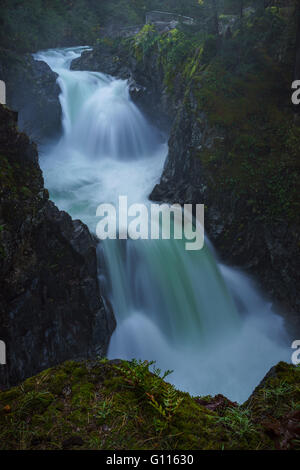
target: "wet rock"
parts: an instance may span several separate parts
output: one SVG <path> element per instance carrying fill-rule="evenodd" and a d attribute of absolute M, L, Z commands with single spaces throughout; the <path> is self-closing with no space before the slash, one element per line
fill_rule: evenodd
<path fill-rule="evenodd" d="M 7 366 L 0 366 L 0 388 L 10 386 L 39 371 L 68 359 L 92 357 L 105 354 L 115 323 L 113 314 L 101 294 L 97 278 L 96 240 L 81 221 L 73 221 L 67 213 L 60 211 L 48 198 L 48 192 L 44 189 L 41 171 L 39 167 L 36 146 L 30 142 L 26 135 L 17 131 L 14 114 L 1 105 L 0 110 L 0 281 L 0 338 L 5 342 L 7 349 Z"/>
<path fill-rule="evenodd" d="M 52 138 L 61 132 L 61 109 L 59 101 L 60 88 L 57 83 L 57 75 L 49 67 L 46 63 L 34 60 L 31 54 L 17 55 L 9 52 L 6 58 L 0 57 L 0 78 L 6 82 L 7 92 L 7 105 L 18 113 L 19 117 L 18 123 L 20 128 L 24 131 L 37 142 Z"/>
<path fill-rule="evenodd" d="M 277 450 L 291 450 L 299 448 L 300 425 L 300 413 L 299 409 L 300 395 L 299 385 L 300 381 L 300 371 L 299 367 L 280 362 L 269 371 L 261 382 L 257 387 L 244 405 L 251 411 L 253 421 L 260 424 L 264 433 L 273 441 Z"/>
<path fill-rule="evenodd" d="M 294 449 L 295 441 L 299 441 L 300 435 L 300 411 L 295 411 L 285 415 L 281 420 L 277 420 L 270 418 L 270 420 L 262 423 L 262 426 L 267 435 L 268 435 L 275 441 L 275 445 L 277 450 L 290 450 Z"/>
<path fill-rule="evenodd" d="M 119 50 L 113 47 L 113 46 L 102 44 L 98 48 L 97 46 L 91 51 L 84 51 L 82 55 L 71 63 L 71 70 L 76 70 L 95 71 L 114 76 L 118 76 L 118 78 L 129 79 L 131 75 L 130 65 L 129 67 L 119 56 Z"/>
<path fill-rule="evenodd" d="M 221 394 L 219 394 L 214 397 L 212 397 L 196 398 L 196 403 L 197 403 L 202 406 L 203 406 L 209 410 L 217 412 L 221 417 L 225 412 L 227 408 L 234 408 L 238 407 L 238 403 L 234 402 L 231 401 Z"/>

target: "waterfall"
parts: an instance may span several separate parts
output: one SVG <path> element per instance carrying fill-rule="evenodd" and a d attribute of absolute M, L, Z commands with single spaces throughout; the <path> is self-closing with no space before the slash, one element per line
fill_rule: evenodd
<path fill-rule="evenodd" d="M 241 402 L 245 400 L 270 367 L 280 360 L 289 360 L 290 353 L 287 344 L 282 319 L 271 312 L 271 307 L 257 291 L 249 279 L 238 271 L 219 264 L 208 240 L 201 251 L 186 252 L 183 240 L 105 240 L 98 248 L 100 282 L 111 302 L 117 319 L 117 328 L 111 339 L 108 355 L 112 358 L 156 360 L 159 368 L 175 370 L 170 379 L 177 387 L 196 395 L 223 393 L 231 399 Z M 51 197 L 59 207 L 87 224 L 93 232 L 97 226 L 96 209 L 100 203 L 117 203 L 119 195 L 128 195 L 128 204 L 137 203 L 151 204 L 146 198 L 159 179 L 168 150 L 167 138 L 149 124 L 146 119 L 130 99 L 127 82 L 96 72 L 70 70 L 71 61 L 87 48 L 83 47 L 41 52 L 35 55 L 36 60 L 43 60 L 58 74 L 64 131 L 59 141 L 45 147 L 41 159 L 41 165 Z"/>

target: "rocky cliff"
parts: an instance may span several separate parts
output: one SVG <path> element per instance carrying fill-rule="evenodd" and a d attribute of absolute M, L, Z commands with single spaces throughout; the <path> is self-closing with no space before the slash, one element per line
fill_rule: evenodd
<path fill-rule="evenodd" d="M 25 134 L 18 132 L 16 114 L 1 105 L 0 110 L 0 339 L 6 343 L 7 351 L 7 365 L 0 365 L 0 388 L 12 385 L 45 368 L 71 358 L 83 358 L 105 354 L 110 337 L 115 325 L 113 313 L 102 297 L 97 280 L 96 242 L 89 232 L 86 226 L 79 221 L 73 221 L 68 214 L 59 211 L 48 198 L 48 191 L 44 189 L 42 174 L 38 164 L 38 157 L 36 147 Z"/>
<path fill-rule="evenodd" d="M 26 132 L 33 139 L 38 142 L 50 139 L 61 132 L 61 109 L 59 101 L 60 88 L 56 82 L 58 76 L 50 69 L 46 63 L 34 60 L 31 54 L 20 54 L 10 51 L 4 51 L 0 49 L 0 79 L 5 80 L 7 91 L 7 105 L 12 109 L 18 112 L 18 122 L 19 128 Z"/>

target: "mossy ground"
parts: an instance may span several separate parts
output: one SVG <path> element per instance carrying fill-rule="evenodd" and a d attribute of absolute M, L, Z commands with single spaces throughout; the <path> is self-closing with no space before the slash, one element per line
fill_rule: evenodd
<path fill-rule="evenodd" d="M 222 396 L 222 406 L 211 407 L 212 397 L 196 398 L 177 390 L 165 381 L 159 370 L 149 371 L 149 363 L 99 360 L 83 362 L 67 362 L 60 366 L 45 371 L 14 388 L 0 393 L 0 449 L 36 450 L 75 449 L 137 450 L 148 449 L 184 450 L 201 449 L 273 449 L 277 443 L 261 424 L 269 417 L 274 415 L 279 422 L 287 414 L 300 407 L 300 369 L 283 363 L 277 365 L 278 375 L 267 380 L 245 405 L 232 404 Z M 293 441 L 288 443 L 290 447 L 300 445 Z"/>

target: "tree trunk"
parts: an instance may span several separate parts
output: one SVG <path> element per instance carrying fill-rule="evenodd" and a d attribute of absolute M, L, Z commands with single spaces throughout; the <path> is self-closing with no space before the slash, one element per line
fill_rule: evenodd
<path fill-rule="evenodd" d="M 215 33 L 217 35 L 219 35 L 219 22 L 218 9 L 217 0 L 212 0 L 212 5 L 214 21 Z"/>

